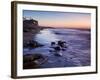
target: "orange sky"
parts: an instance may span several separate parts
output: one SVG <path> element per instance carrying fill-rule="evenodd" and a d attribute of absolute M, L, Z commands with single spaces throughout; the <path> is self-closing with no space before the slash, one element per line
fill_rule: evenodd
<path fill-rule="evenodd" d="M 40 26 L 49 27 L 59 27 L 74 28 L 90 28 L 91 26 L 91 14 L 89 13 L 82 13 L 68 12 L 60 12 L 46 11 L 38 11 L 24 10 L 23 12 L 23 16 L 26 17 L 32 17 L 32 18 L 37 20 L 38 21 Z"/>

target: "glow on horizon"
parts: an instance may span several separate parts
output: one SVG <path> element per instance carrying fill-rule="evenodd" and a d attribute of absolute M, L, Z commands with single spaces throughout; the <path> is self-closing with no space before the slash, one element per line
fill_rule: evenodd
<path fill-rule="evenodd" d="M 83 28 L 87 29 L 88 27 L 88 30 L 91 26 L 91 14 L 89 13 L 82 13 L 68 12 L 60 12 L 46 11 L 37 11 L 27 10 L 23 10 L 23 17 L 27 17 L 30 18 L 30 17 L 38 21 L 40 26 L 49 27 L 58 27 L 73 28 L 82 28 L 85 29 Z"/>

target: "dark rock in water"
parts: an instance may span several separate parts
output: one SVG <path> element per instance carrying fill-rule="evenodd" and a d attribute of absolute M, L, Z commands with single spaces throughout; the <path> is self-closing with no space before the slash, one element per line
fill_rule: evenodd
<path fill-rule="evenodd" d="M 25 47 L 34 48 L 45 46 L 41 44 L 36 41 L 30 40 L 29 42 L 25 44 L 25 42 L 23 46 Z"/>
<path fill-rule="evenodd" d="M 23 58 L 23 69 L 29 69 L 34 68 L 38 68 L 39 66 L 47 61 L 47 57 L 41 54 L 26 54 L 28 55 L 24 55 Z"/>
<path fill-rule="evenodd" d="M 53 54 L 56 56 L 61 57 L 63 55 L 57 54 Z"/>

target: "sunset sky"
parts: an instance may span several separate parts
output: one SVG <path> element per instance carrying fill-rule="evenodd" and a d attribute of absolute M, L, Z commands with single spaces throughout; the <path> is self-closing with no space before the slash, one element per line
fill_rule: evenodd
<path fill-rule="evenodd" d="M 30 18 L 30 17 L 38 21 L 40 26 L 49 27 L 58 27 L 73 28 L 80 28 L 89 29 L 91 26 L 91 14 L 89 13 L 82 13 L 68 12 L 61 12 L 47 11 L 37 11 L 27 10 L 23 10 L 23 17 L 25 17 Z"/>

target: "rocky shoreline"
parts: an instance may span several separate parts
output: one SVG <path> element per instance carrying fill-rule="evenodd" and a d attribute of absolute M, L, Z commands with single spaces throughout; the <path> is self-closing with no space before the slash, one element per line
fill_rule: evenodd
<path fill-rule="evenodd" d="M 41 31 L 39 30 L 43 29 L 38 25 L 38 21 L 31 19 L 29 20 L 23 20 L 23 47 L 26 48 L 26 47 L 30 48 L 34 48 L 44 46 L 39 43 L 33 40 L 35 35 Z"/>
<path fill-rule="evenodd" d="M 59 30 L 57 29 L 53 30 L 56 36 L 60 36 L 62 40 L 66 41 L 68 45 L 67 49 L 61 51 L 62 55 L 61 56 L 55 55 L 54 51 L 53 53 L 51 47 L 47 45 L 43 45 L 34 40 L 34 36 L 39 33 L 41 29 L 45 30 L 46 29 L 39 26 L 37 21 L 31 20 L 30 22 L 30 20 L 23 23 L 26 23 L 22 26 L 24 27 L 23 34 L 23 49 L 24 47 L 23 54 L 23 69 L 35 69 L 39 68 L 37 69 L 44 68 L 50 68 L 67 67 L 71 67 L 90 66 L 91 64 L 91 56 L 90 47 L 91 49 L 90 44 L 91 39 L 90 36 L 90 30 L 84 30 L 70 29 L 61 30 L 60 28 Z M 43 43 L 42 41 L 44 40 L 40 41 Z M 34 23 L 35 22 L 37 23 Z M 65 32 L 62 32 L 63 31 Z M 51 33 L 50 34 L 51 36 Z M 46 38 L 47 40 L 47 37 Z"/>
<path fill-rule="evenodd" d="M 23 69 L 28 69 L 35 68 L 39 68 L 39 66 L 47 61 L 47 57 L 44 56 L 44 55 L 36 53 L 37 54 L 28 54 L 23 56 L 23 61 L 24 65 L 23 63 Z"/>

